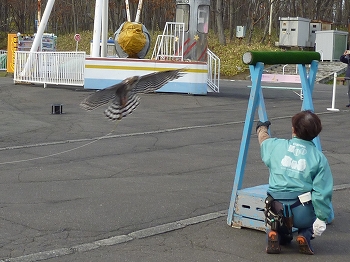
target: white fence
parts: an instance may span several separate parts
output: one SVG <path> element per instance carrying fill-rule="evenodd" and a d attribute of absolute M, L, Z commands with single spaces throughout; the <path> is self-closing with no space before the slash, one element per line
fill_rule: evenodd
<path fill-rule="evenodd" d="M 47 84 L 64 85 L 69 85 L 84 86 L 85 53 L 86 52 L 40 52 L 18 51 L 15 54 L 15 65 L 14 80 L 15 82 L 38 83 L 44 84 L 45 88 Z M 207 53 L 208 57 L 208 78 L 207 83 L 209 88 L 208 91 L 219 92 L 220 70 L 220 59 L 208 49 Z"/>
<path fill-rule="evenodd" d="M 162 60 L 168 60 L 183 61 L 184 34 L 184 23 L 166 22 L 166 24 L 162 35 L 158 35 L 157 38 L 154 50 L 153 51 L 151 59 Z"/>
<path fill-rule="evenodd" d="M 0 71 L 7 70 L 7 51 L 5 50 L 0 50 Z"/>
<path fill-rule="evenodd" d="M 215 92 L 219 92 L 220 72 L 220 58 L 214 54 L 211 50 L 207 49 L 208 63 L 208 76 L 207 83 L 210 88 Z"/>
<path fill-rule="evenodd" d="M 15 64 L 14 81 L 17 82 L 44 83 L 44 87 L 48 84 L 74 85 L 83 86 L 84 84 L 85 52 L 39 52 L 17 51 L 15 54 Z"/>

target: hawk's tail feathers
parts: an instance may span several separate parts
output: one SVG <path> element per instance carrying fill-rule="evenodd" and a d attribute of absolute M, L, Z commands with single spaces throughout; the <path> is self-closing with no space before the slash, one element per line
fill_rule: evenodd
<path fill-rule="evenodd" d="M 125 117 L 133 112 L 139 104 L 139 102 L 140 98 L 136 95 L 134 94 L 129 97 L 127 104 L 123 108 L 118 102 L 116 103 L 112 102 L 110 106 L 105 110 L 105 115 L 110 119 L 114 121 L 115 120 L 119 120 Z"/>

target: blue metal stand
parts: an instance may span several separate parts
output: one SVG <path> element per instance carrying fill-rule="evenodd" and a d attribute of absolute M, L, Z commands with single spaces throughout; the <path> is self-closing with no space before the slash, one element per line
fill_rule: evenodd
<path fill-rule="evenodd" d="M 236 170 L 231 197 L 228 213 L 227 221 L 228 225 L 239 228 L 246 227 L 264 231 L 266 230 L 264 219 L 265 219 L 263 211 L 265 206 L 264 202 L 268 186 L 267 184 L 241 190 L 250 140 L 256 109 L 258 109 L 259 120 L 263 122 L 268 120 L 261 85 L 261 80 L 264 64 L 260 62 L 255 65 L 249 65 L 252 81 L 252 85 L 246 116 Z M 312 61 L 308 76 L 304 64 L 298 64 L 298 66 L 303 94 L 302 110 L 310 110 L 314 111 L 312 100 L 312 95 L 318 67 L 318 61 Z M 315 137 L 314 142 L 318 150 L 322 150 L 319 137 Z M 333 214 L 329 221 L 333 220 L 334 216 Z"/>

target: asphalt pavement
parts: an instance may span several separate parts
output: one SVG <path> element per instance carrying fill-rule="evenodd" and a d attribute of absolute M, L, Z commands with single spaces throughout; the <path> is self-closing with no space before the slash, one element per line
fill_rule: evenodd
<path fill-rule="evenodd" d="M 348 244 L 350 240 L 350 214 L 349 141 L 350 121 L 346 86 L 337 86 L 334 108 L 339 108 L 337 113 L 326 109 L 332 107 L 332 85 L 316 84 L 313 97 L 315 112 L 319 114 L 323 124 L 323 130 L 320 136 L 322 148 L 330 163 L 334 178 L 334 205 L 335 218 L 323 235 L 312 241 L 315 252 L 315 256 L 299 255 L 295 241 L 278 255 L 265 254 L 265 234 L 258 230 L 233 228 L 226 224 L 227 215 L 249 96 L 248 80 L 221 80 L 220 93 L 203 96 L 162 93 L 142 95 L 140 105 L 132 114 L 116 124 L 103 116 L 103 108 L 88 112 L 79 108 L 79 102 L 92 92 L 81 87 L 48 85 L 14 84 L 11 77 L 0 77 L 0 261 L 48 261 L 52 262 L 87 261 L 271 261 L 346 261 L 350 255 Z M 289 138 L 291 134 L 290 118 L 301 109 L 301 99 L 291 90 L 265 89 L 263 93 L 273 136 Z M 256 134 L 252 134 L 243 184 L 244 188 L 267 183 L 268 171 L 261 161 Z M 62 105 L 62 114 L 52 114 L 52 107 L 56 104 Z"/>

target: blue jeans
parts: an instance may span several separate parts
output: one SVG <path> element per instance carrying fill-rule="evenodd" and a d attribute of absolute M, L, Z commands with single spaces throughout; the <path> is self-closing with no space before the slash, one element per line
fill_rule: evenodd
<path fill-rule="evenodd" d="M 296 228 L 300 229 L 312 227 L 313 224 L 316 219 L 316 217 L 313 206 L 311 202 L 308 203 L 303 205 L 302 204 L 292 209 L 293 219 L 293 226 Z M 286 205 L 287 204 L 291 205 L 295 203 L 298 199 L 295 199 L 291 200 L 277 200 L 280 202 Z"/>

